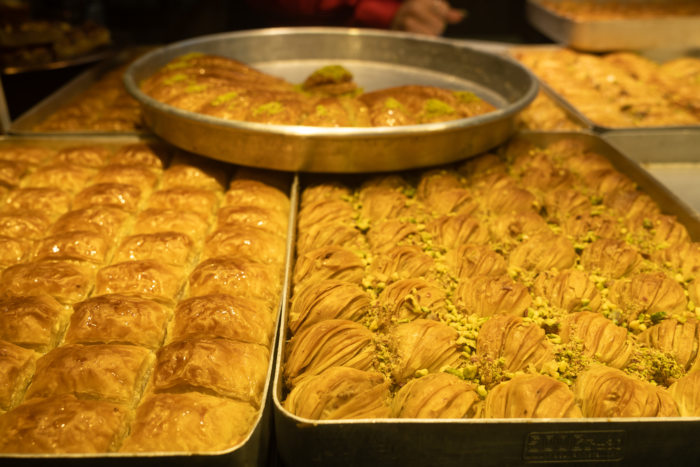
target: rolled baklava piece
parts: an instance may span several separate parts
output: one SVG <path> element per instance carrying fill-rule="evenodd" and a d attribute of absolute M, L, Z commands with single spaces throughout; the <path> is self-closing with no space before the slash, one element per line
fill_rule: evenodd
<path fill-rule="evenodd" d="M 308 252 L 322 247 L 331 246 L 340 246 L 355 251 L 361 251 L 366 249 L 366 240 L 360 231 L 354 225 L 340 224 L 317 224 L 311 225 L 308 229 L 299 232 L 297 239 L 296 246 L 297 254 L 300 256 Z"/>
<path fill-rule="evenodd" d="M 183 284 L 185 276 L 183 269 L 165 264 L 159 261 L 150 260 L 129 261 L 113 264 L 101 269 L 97 274 L 95 290 L 96 295 L 120 293 L 118 294 L 137 294 L 168 302 L 173 302 L 177 300 Z"/>
<path fill-rule="evenodd" d="M 300 205 L 302 208 L 310 204 L 320 200 L 332 200 L 330 199 L 340 200 L 350 197 L 351 193 L 350 189 L 345 185 L 336 181 L 322 182 L 312 182 L 308 185 L 306 187 L 301 194 L 301 198 Z"/>
<path fill-rule="evenodd" d="M 368 220 L 371 226 L 387 219 L 395 219 L 407 214 L 407 206 L 408 198 L 403 192 L 398 189 L 380 186 L 370 186 L 360 190 L 359 195 L 359 199 L 361 203 L 360 218 Z"/>
<path fill-rule="evenodd" d="M 437 274 L 435 262 L 432 256 L 424 252 L 422 248 L 416 245 L 407 245 L 405 246 L 397 246 L 391 249 L 385 254 L 374 257 L 367 271 L 367 278 L 370 284 L 374 285 L 383 284 L 389 284 L 398 281 L 412 278 L 415 279 L 421 278 L 432 280 L 437 279 Z"/>
<path fill-rule="evenodd" d="M 379 314 L 387 320 L 393 322 L 410 320 L 421 318 L 438 319 L 438 317 L 447 312 L 447 295 L 443 287 L 438 283 L 417 278 L 399 280 L 390 284 L 380 293 L 378 298 Z"/>
<path fill-rule="evenodd" d="M 628 279 L 619 279 L 610 286 L 608 299 L 621 308 L 624 318 L 629 322 L 636 320 L 641 313 L 653 314 L 658 313 L 664 313 L 668 315 L 685 311 L 687 304 L 687 298 L 684 290 L 680 284 L 667 276 L 662 272 L 654 272 L 650 273 L 640 273 Z"/>
<path fill-rule="evenodd" d="M 96 173 L 94 169 L 74 164 L 60 162 L 42 166 L 27 176 L 24 181 L 24 186 L 34 188 L 60 187 L 65 191 L 74 194 L 82 190 Z"/>
<path fill-rule="evenodd" d="M 432 235 L 432 243 L 437 247 L 441 247 L 448 250 L 456 248 L 460 245 L 467 243 L 485 244 L 490 240 L 490 235 L 488 230 L 479 219 L 470 215 L 462 214 L 456 215 L 447 215 L 437 218 L 426 226 L 426 231 Z"/>
<path fill-rule="evenodd" d="M 0 339 L 43 353 L 58 345 L 68 324 L 71 313 L 69 307 L 63 305 L 48 294 L 30 296 L 6 297 L 0 298 Z"/>
<path fill-rule="evenodd" d="M 544 272 L 537 276 L 534 283 L 533 292 L 535 296 L 540 296 L 547 299 L 549 303 L 568 312 L 583 310 L 598 311 L 601 306 L 601 294 L 586 272 L 576 269 L 567 269 L 560 272 Z"/>
<path fill-rule="evenodd" d="M 7 411 L 19 404 L 22 399 L 35 371 L 36 361 L 39 355 L 32 350 L 24 348 L 6 341 L 0 339 L 0 411 Z"/>
<path fill-rule="evenodd" d="M 94 206 L 107 206 L 119 208 L 129 212 L 134 212 L 138 210 L 140 206 L 142 198 L 142 193 L 140 189 L 135 186 L 117 183 L 101 183 L 88 186 L 76 194 L 73 209 L 82 209 Z"/>
<path fill-rule="evenodd" d="M 619 326 L 601 314 L 588 311 L 581 311 L 565 315 L 561 321 L 559 333 L 564 344 L 573 341 L 581 342 L 583 346 L 583 354 L 595 358 L 599 361 L 612 367 L 621 369 L 626 367 L 632 357 L 633 349 L 632 341 L 628 337 L 627 329 Z"/>
<path fill-rule="evenodd" d="M 614 368 L 602 365 L 596 365 L 583 372 L 578 376 L 574 389 L 577 399 L 580 403 L 582 413 L 586 417 L 671 417 L 678 416 L 678 410 L 672 397 L 666 389 L 643 381 Z"/>
<path fill-rule="evenodd" d="M 327 369 L 336 366 L 350 367 L 366 371 L 370 371 L 376 361 L 376 353 L 374 343 L 374 334 L 361 324 L 342 319 L 331 319 L 322 321 L 307 327 L 298 333 L 290 340 L 284 370 L 284 377 L 288 387 L 294 387 L 304 379 L 321 373 Z"/>
<path fill-rule="evenodd" d="M 460 280 L 478 276 L 504 276 L 507 272 L 507 266 L 505 258 L 487 245 L 471 243 L 466 243 L 447 252 L 445 256 L 447 266 L 456 279 Z"/>
<path fill-rule="evenodd" d="M 259 228 L 243 225 L 234 226 L 230 225 L 212 233 L 206 240 L 202 255 L 202 259 L 226 256 L 240 256 L 267 264 L 280 265 L 284 262 L 286 247 L 285 239 L 280 236 Z"/>
<path fill-rule="evenodd" d="M 684 280 L 688 280 L 697 276 L 700 272 L 700 243 L 696 242 L 681 242 L 659 250 L 654 253 L 653 257 L 658 264 L 664 265 L 681 274 Z"/>
<path fill-rule="evenodd" d="M 551 233 L 536 234 L 526 239 L 512 250 L 509 257 L 509 266 L 525 271 L 530 271 L 543 272 L 555 268 L 559 270 L 571 268 L 574 264 L 577 257 L 573 244 L 569 239 L 561 235 Z"/>
<path fill-rule="evenodd" d="M 635 230 L 640 230 L 646 227 L 639 221 L 641 218 L 660 214 L 659 208 L 656 202 L 648 195 L 638 190 L 626 188 L 612 190 L 603 194 L 603 204 L 610 209 L 612 213 L 619 216 L 628 221 L 627 224 Z M 609 175 L 608 180 L 614 179 L 616 177 Z"/>
<path fill-rule="evenodd" d="M 202 157 L 189 156 L 181 154 L 177 154 L 173 158 L 168 168 L 163 171 L 160 186 L 165 189 L 181 186 L 211 190 L 211 191 L 223 193 L 225 188 L 230 174 L 225 165 Z"/>
<path fill-rule="evenodd" d="M 0 204 L 0 210 L 9 213 L 24 213 L 28 211 L 38 211 L 50 219 L 54 220 L 69 211 L 74 203 L 72 195 L 67 192 L 55 187 L 47 187 L 45 188 L 17 188 L 10 191 L 4 198 Z"/>
<path fill-rule="evenodd" d="M 533 194 L 526 190 L 507 183 L 505 185 L 492 190 L 486 190 L 483 194 L 483 205 L 488 212 L 495 214 L 506 214 L 516 212 L 528 212 L 535 211 L 537 206 L 537 199 Z"/>
<path fill-rule="evenodd" d="M 106 165 L 113 154 L 105 147 L 101 146 L 82 145 L 80 146 L 72 146 L 61 149 L 51 161 L 55 163 L 66 163 L 96 169 L 100 168 Z"/>
<path fill-rule="evenodd" d="M 327 280 L 311 284 L 297 291 L 292 296 L 288 322 L 291 331 L 294 335 L 303 328 L 327 319 L 347 319 L 353 321 L 359 321 L 368 313 L 370 306 L 370 296 L 358 285 L 353 283 L 335 280 Z"/>
<path fill-rule="evenodd" d="M 136 187 L 139 189 L 144 198 L 148 198 L 159 178 L 160 170 L 153 169 L 140 165 L 112 164 L 104 167 L 99 170 L 91 180 L 91 184 L 99 184 L 108 183 L 128 185 Z"/>
<path fill-rule="evenodd" d="M 523 238 L 547 232 L 549 227 L 543 217 L 535 212 L 525 211 L 498 215 L 491 218 L 488 226 L 492 242 L 506 242 L 516 244 L 520 242 Z"/>
<path fill-rule="evenodd" d="M 549 222 L 560 224 L 564 222 L 567 217 L 574 215 L 587 213 L 591 211 L 593 207 L 589 198 L 580 192 L 572 188 L 566 187 L 562 187 L 556 190 L 549 191 L 544 194 L 542 203 L 546 213 L 546 217 Z"/>
<path fill-rule="evenodd" d="M 16 239 L 37 240 L 45 237 L 48 230 L 51 224 L 51 220 L 41 213 L 37 211 L 32 210 L 24 212 L 0 213 L 0 235 L 10 238 Z"/>
<path fill-rule="evenodd" d="M 274 210 L 284 215 L 288 214 L 290 207 L 290 202 L 287 194 L 278 188 L 258 180 L 237 178 L 231 182 L 223 200 L 222 207 L 229 206 L 256 206 Z"/>
<path fill-rule="evenodd" d="M 317 282 L 329 279 L 361 284 L 364 274 L 365 265 L 361 257 L 349 249 L 339 246 L 330 245 L 309 251 L 297 257 L 294 267 L 293 282 L 296 287 L 307 281 Z"/>
<path fill-rule="evenodd" d="M 454 294 L 453 300 L 458 308 L 468 314 L 475 314 L 481 317 L 487 317 L 496 314 L 508 314 L 516 316 L 523 316 L 532 302 L 532 298 L 526 286 L 513 280 L 506 274 L 497 276 L 482 275 L 464 279 L 460 281 Z"/>
<path fill-rule="evenodd" d="M 44 162 L 48 161 L 53 157 L 55 157 L 55 149 L 38 145 L 10 143 L 8 144 L 4 144 L 2 148 L 0 148 L 0 158 L 5 160 L 23 162 L 34 166 Z"/>
<path fill-rule="evenodd" d="M 197 214 L 207 221 L 212 217 L 219 203 L 218 197 L 216 193 L 205 189 L 186 187 L 175 187 L 170 189 L 159 190 L 153 193 L 148 200 L 146 204 L 146 209 L 170 209 L 179 211 L 192 212 Z"/>
<path fill-rule="evenodd" d="M 700 416 L 700 371 L 696 370 L 689 372 L 669 387 L 669 392 L 673 398 L 677 405 L 680 416 L 685 417 L 695 417 Z"/>
<path fill-rule="evenodd" d="M 381 222 L 371 227 L 367 234 L 367 238 L 371 251 L 378 255 L 384 254 L 397 245 L 421 245 L 421 241 L 419 229 L 415 224 L 395 219 Z"/>
<path fill-rule="evenodd" d="M 156 260 L 172 266 L 188 268 L 192 265 L 196 251 L 194 241 L 187 235 L 180 232 L 168 231 L 148 234 L 138 234 L 125 237 L 117 248 L 112 259 L 112 263 L 119 263 L 129 261 Z"/>
<path fill-rule="evenodd" d="M 299 210 L 297 226 L 301 230 L 305 230 L 312 225 L 321 224 L 332 224 L 336 223 L 353 225 L 356 215 L 353 206 L 348 202 L 342 200 L 330 199 L 324 199 L 308 204 Z"/>
<path fill-rule="evenodd" d="M 0 294 L 19 296 L 47 294 L 64 304 L 72 304 L 85 299 L 92 290 L 94 282 L 94 266 L 89 263 L 69 260 L 56 260 L 44 259 L 16 265 L 5 269 L 1 274 Z"/>
<path fill-rule="evenodd" d="M 589 241 L 601 238 L 618 239 L 622 237 L 622 226 L 614 216 L 604 213 L 579 213 L 566 217 L 562 223 L 562 229 L 564 234 L 573 238 L 577 241 Z"/>
<path fill-rule="evenodd" d="M 297 416 L 316 420 L 378 418 L 385 418 L 390 415 L 389 398 L 390 400 L 389 383 L 381 373 L 360 370 L 348 367 L 332 367 L 317 375 L 308 378 L 299 383 L 289 394 L 283 404 L 285 409 Z"/>
<path fill-rule="evenodd" d="M 484 414 L 485 418 L 582 418 L 581 409 L 577 406 L 574 395 L 566 384 L 546 375 L 516 375 L 513 379 L 499 384 L 488 393 L 485 401 Z"/>
<path fill-rule="evenodd" d="M 233 205 L 220 208 L 217 214 L 217 225 L 219 229 L 239 226 L 241 225 L 258 228 L 270 233 L 286 239 L 287 233 L 288 215 L 266 207 L 254 206 L 239 206 Z"/>
<path fill-rule="evenodd" d="M 122 146 L 116 150 L 113 156 L 110 160 L 111 164 L 138 165 L 155 169 L 163 169 L 164 165 L 172 156 L 170 147 L 162 145 L 145 143 L 135 143 Z"/>
<path fill-rule="evenodd" d="M 460 180 L 460 174 L 451 170 L 441 169 L 431 169 L 422 173 L 416 189 L 416 197 L 419 201 L 424 202 L 441 193 L 453 189 L 465 187 Z"/>
<path fill-rule="evenodd" d="M 680 321 L 674 318 L 668 318 L 642 332 L 637 337 L 638 342 L 672 355 L 680 366 L 688 372 L 700 369 L 700 359 L 698 354 L 700 350 L 700 322 L 696 319 L 691 319 Z"/>
<path fill-rule="evenodd" d="M 392 402 L 392 416 L 400 418 L 424 418 L 435 419 L 440 418 L 445 419 L 472 418 L 476 415 L 479 398 L 474 385 L 462 380 L 455 376 L 447 373 L 432 373 L 409 381 L 398 392 Z"/>
<path fill-rule="evenodd" d="M 84 209 L 73 210 L 60 217 L 53 225 L 51 229 L 52 233 L 57 233 L 79 231 L 89 231 L 101 234 L 108 239 L 117 239 L 122 232 L 130 216 L 128 212 L 118 207 L 110 206 L 91 206 Z"/>
<path fill-rule="evenodd" d="M 209 225 L 207 221 L 194 212 L 182 211 L 171 209 L 146 209 L 138 214 L 134 223 L 133 234 L 157 234 L 163 232 L 177 232 L 188 236 L 193 240 L 204 238 L 209 229 Z"/>
<path fill-rule="evenodd" d="M 637 269 L 641 262 L 642 258 L 638 250 L 625 241 L 611 238 L 601 238 L 596 240 L 586 247 L 581 254 L 581 262 L 587 270 L 612 278 L 619 278 L 630 274 Z"/>

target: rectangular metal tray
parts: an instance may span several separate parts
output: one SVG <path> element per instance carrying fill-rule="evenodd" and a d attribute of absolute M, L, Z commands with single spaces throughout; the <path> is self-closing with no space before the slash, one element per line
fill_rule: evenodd
<path fill-rule="evenodd" d="M 678 465 L 696 465 L 700 458 L 700 445 L 691 441 L 700 435 L 700 417 L 672 418 L 568 419 L 385 419 L 318 421 L 297 417 L 282 407 L 283 390 L 282 367 L 287 339 L 286 328 L 286 309 L 281 316 L 280 336 L 273 390 L 275 435 L 279 455 L 286 466 L 343 466 L 366 465 L 380 466 L 399 465 L 424 466 L 492 465 L 496 466 L 547 463 L 618 462 L 633 465 L 647 465 L 651 462 Z M 638 165 L 594 134 L 577 132 L 565 133 L 527 132 L 517 136 L 539 144 L 546 144 L 565 138 L 577 138 L 597 152 L 609 158 L 617 170 L 622 171 L 658 202 L 663 212 L 674 215 L 684 224 L 695 241 L 700 240 L 700 216 Z"/>
<path fill-rule="evenodd" d="M 542 5 L 539 0 L 527 0 L 526 14 L 529 21 L 535 28 L 557 42 L 580 50 L 598 52 L 620 50 L 641 50 L 667 47 L 671 44 L 676 47 L 684 47 L 700 46 L 700 16 L 656 18 L 658 19 L 638 18 L 591 21 L 577 21 L 564 16 Z M 641 0 L 626 0 L 627 3 L 639 3 Z M 625 3 L 625 0 L 617 0 L 617 3 Z M 592 0 L 581 0 L 590 3 Z"/>
<path fill-rule="evenodd" d="M 36 127 L 61 108 L 68 105 L 102 77 L 106 73 L 129 62 L 153 47 L 137 47 L 124 50 L 84 71 L 14 120 L 6 130 L 8 134 L 30 136 L 76 137 L 81 135 L 102 136 L 125 136 L 146 135 L 151 133 L 146 129 L 129 131 L 105 131 L 85 129 L 83 130 L 57 131 L 35 130 Z"/>
<path fill-rule="evenodd" d="M 209 453 L 191 453 L 185 452 L 174 455 L 170 453 L 147 452 L 139 454 L 107 453 L 85 454 L 0 454 L 0 465 L 48 465 L 55 466 L 82 465 L 87 466 L 108 465 L 158 466 L 167 465 L 244 467 L 252 466 L 263 467 L 268 466 L 271 458 L 272 406 L 272 383 L 277 353 L 277 346 L 281 316 L 286 314 L 291 277 L 287 267 L 284 275 L 279 307 L 270 348 L 270 357 L 260 410 L 251 432 L 240 444 L 222 452 Z M 0 147 L 11 144 L 29 144 L 58 149 L 82 144 L 91 145 L 103 145 L 109 148 L 116 148 L 123 145 L 138 143 L 168 144 L 153 136 L 145 136 L 123 135 L 124 136 L 54 137 L 0 136 Z M 289 195 L 291 206 L 297 206 L 298 181 L 289 174 L 284 174 L 289 183 Z M 288 238 L 292 238 L 295 229 L 296 213 L 291 209 L 288 221 Z M 285 264 L 290 264 L 293 252 L 289 246 L 294 244 L 289 239 L 285 255 Z"/>

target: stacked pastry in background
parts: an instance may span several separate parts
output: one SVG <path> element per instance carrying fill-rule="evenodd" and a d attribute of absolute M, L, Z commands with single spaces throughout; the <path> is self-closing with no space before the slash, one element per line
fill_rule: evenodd
<path fill-rule="evenodd" d="M 144 144 L 75 146 L 56 148 L 15 144 L 0 146 L 0 163 L 5 169 L 0 226 L 3 271 L 0 276 L 0 411 L 0 453 L 217 451 L 232 448 L 244 440 L 254 425 L 261 406 L 280 295 L 289 202 L 283 187 L 264 181 L 261 174 L 239 170 L 232 175 L 227 166 L 162 147 Z"/>
<path fill-rule="evenodd" d="M 456 166 L 333 183 L 309 181 L 301 196 L 293 293 L 288 316 L 284 367 L 284 407 L 295 415 L 314 419 L 405 417 L 413 418 L 620 417 L 699 415 L 698 365 L 700 282 L 700 245 L 691 241 L 685 227 L 661 211 L 654 201 L 604 157 L 588 149 L 580 140 L 564 138 L 546 147 L 536 147 L 524 140 L 513 140 L 498 154 L 485 154 Z"/>

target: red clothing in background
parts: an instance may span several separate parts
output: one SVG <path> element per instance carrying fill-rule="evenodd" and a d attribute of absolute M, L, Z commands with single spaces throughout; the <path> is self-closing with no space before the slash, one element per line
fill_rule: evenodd
<path fill-rule="evenodd" d="M 265 0 L 261 2 L 251 2 L 258 4 L 258 10 L 262 3 L 267 13 L 282 17 L 289 21 L 301 24 L 315 24 L 357 26 L 388 29 L 401 4 L 401 0 Z"/>

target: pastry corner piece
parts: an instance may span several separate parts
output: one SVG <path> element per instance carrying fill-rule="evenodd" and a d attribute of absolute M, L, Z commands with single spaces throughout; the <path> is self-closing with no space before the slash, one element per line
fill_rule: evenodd
<path fill-rule="evenodd" d="M 245 440 L 254 423 L 258 411 L 248 403 L 195 392 L 184 393 L 167 393 L 153 394 L 145 399 L 138 408 L 129 435 L 120 448 L 120 452 L 212 452 L 226 450 L 234 447 Z"/>

